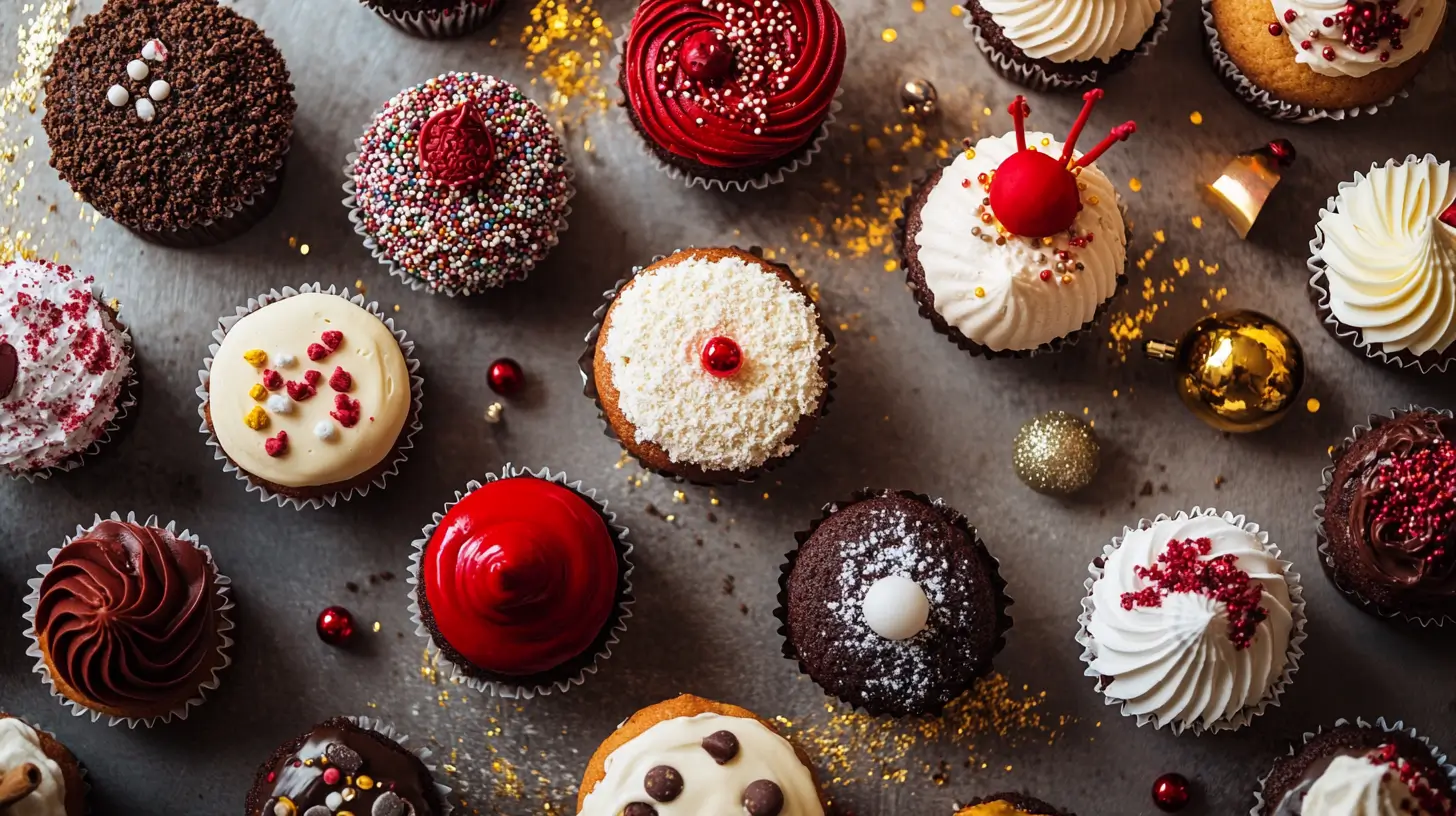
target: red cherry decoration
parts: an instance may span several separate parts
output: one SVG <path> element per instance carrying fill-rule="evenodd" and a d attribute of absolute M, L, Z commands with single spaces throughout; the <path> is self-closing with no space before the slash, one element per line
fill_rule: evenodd
<path fill-rule="evenodd" d="M 737 343 L 730 338 L 723 336 L 716 336 L 707 341 L 702 352 L 701 359 L 704 369 L 711 375 L 721 378 L 728 378 L 737 374 L 742 366 L 742 352 Z"/>
<path fill-rule="evenodd" d="M 510 396 L 519 392 L 525 384 L 525 375 L 519 363 L 509 358 L 500 358 L 491 363 L 488 370 L 488 384 L 492 391 L 503 396 Z"/>
<path fill-rule="evenodd" d="M 1155 805 L 1164 812 L 1178 812 L 1188 805 L 1191 799 L 1190 782 L 1185 777 L 1177 773 L 1166 773 L 1156 779 L 1152 789 L 1152 797 Z"/>
<path fill-rule="evenodd" d="M 716 30 L 704 29 L 691 34 L 683 43 L 679 59 L 684 72 L 693 79 L 702 82 L 709 82 L 725 78 L 731 72 L 733 64 L 733 54 L 723 34 Z"/>
<path fill-rule="evenodd" d="M 495 162 L 495 147 L 490 127 L 479 109 L 472 103 L 467 102 L 436 112 L 421 128 L 418 138 L 418 153 L 421 165 L 430 179 L 451 187 L 461 187 L 481 181 L 489 176 Z"/>
<path fill-rule="evenodd" d="M 1453 202 L 1451 206 L 1444 211 L 1439 218 L 1442 222 L 1453 227 L 1456 227 L 1456 202 Z"/>
<path fill-rule="evenodd" d="M 355 623 L 353 615 L 349 610 L 341 606 L 330 606 L 322 611 L 319 615 L 316 624 L 316 631 L 320 639 L 328 645 L 337 646 L 345 646 L 352 638 L 355 631 Z"/>

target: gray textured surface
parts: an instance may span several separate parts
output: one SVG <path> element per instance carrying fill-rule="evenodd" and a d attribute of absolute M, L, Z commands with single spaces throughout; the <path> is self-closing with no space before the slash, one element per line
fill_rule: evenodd
<path fill-rule="evenodd" d="M 1200 784 L 1198 814 L 1246 813 L 1255 781 L 1290 735 L 1345 715 L 1405 717 L 1445 743 L 1456 739 L 1450 637 L 1382 625 L 1342 603 L 1314 562 L 1311 511 L 1327 449 L 1370 411 L 1408 403 L 1451 404 L 1450 383 L 1400 374 L 1357 359 L 1323 333 L 1305 296 L 1303 257 L 1317 210 L 1339 181 L 1374 161 L 1434 150 L 1450 158 L 1456 51 L 1447 42 L 1407 101 L 1373 119 L 1306 129 L 1274 125 L 1245 110 L 1222 91 L 1201 55 L 1194 3 L 1175 2 L 1171 31 L 1153 56 L 1113 82 L 1092 131 L 1137 116 L 1138 140 L 1104 160 L 1114 179 L 1142 178 L 1144 191 L 1127 196 L 1141 250 L 1160 227 L 1168 238 L 1149 268 L 1177 285 L 1154 326 L 1171 335 L 1198 317 L 1208 284 L 1227 287 L 1226 305 L 1258 306 L 1284 320 L 1305 343 L 1318 414 L 1300 409 L 1276 430 L 1249 438 L 1225 438 L 1190 417 L 1151 362 L 1120 362 L 1096 341 L 1051 360 L 990 362 L 970 359 L 931 331 L 881 257 L 834 260 L 797 242 L 809 219 L 840 215 L 849 194 L 910 177 L 889 137 L 878 153 L 858 146 L 882 122 L 894 121 L 893 80 L 921 73 L 938 83 L 948 115 L 934 130 L 953 139 L 981 125 L 1004 131 L 1010 87 L 992 75 L 943 0 L 916 15 L 907 0 L 840 2 L 852 39 L 842 122 L 866 122 L 866 134 L 839 128 L 826 156 L 783 186 L 765 194 L 721 195 L 687 190 L 650 168 L 616 112 L 591 117 L 573 135 L 580 193 L 563 244 L 526 284 L 466 302 L 412 293 L 385 275 L 351 233 L 339 200 L 343 155 L 373 109 L 396 90 L 446 69 L 477 69 L 528 82 L 518 35 L 529 11 L 516 1 L 485 35 L 458 43 L 420 43 L 396 33 L 348 0 L 238 0 L 283 48 L 298 87 L 297 139 L 282 205 L 260 228 L 221 248 L 186 253 L 150 247 L 107 221 L 91 230 L 36 148 L 26 206 L 61 205 L 45 229 L 49 248 L 102 280 L 133 329 L 146 381 L 140 421 L 105 457 L 45 484 L 0 483 L 0 617 L 12 622 L 0 642 L 0 707 L 55 729 L 91 769 L 95 813 L 237 814 L 255 767 L 279 741 L 334 713 L 372 713 L 456 751 L 450 781 L 479 812 L 542 813 L 539 797 L 493 796 L 509 760 L 528 786 L 569 787 L 599 740 L 634 709 L 685 689 L 807 722 L 823 722 L 822 696 L 781 657 L 771 611 L 780 556 L 822 504 L 868 483 L 942 494 L 977 523 L 1011 583 L 1016 622 L 998 668 L 1042 702 L 1044 721 L 1070 718 L 1055 738 L 1032 732 L 1011 745 L 991 738 L 921 745 L 885 770 L 908 769 L 904 781 L 886 781 L 851 743 L 856 783 L 833 789 L 845 812 L 946 814 L 955 800 L 1015 786 L 1088 814 L 1153 814 L 1146 790 L 1158 772 L 1179 769 Z M 821 286 L 824 306 L 840 330 L 838 398 L 819 433 L 790 465 L 759 485 L 717 491 L 722 505 L 710 509 L 707 490 L 686 487 L 687 505 L 672 503 L 672 486 L 655 477 L 635 488 L 580 390 L 575 361 L 600 293 L 633 264 L 681 245 L 727 242 L 784 246 Z M 410 539 L 457 487 L 506 461 L 553 466 L 602 488 L 636 535 L 638 609 L 617 655 L 583 689 L 523 704 L 502 704 L 421 678 L 421 642 L 409 631 L 403 580 L 368 586 L 369 573 L 405 573 Z M 1310 621 L 1306 660 L 1282 707 L 1235 735 L 1173 738 L 1116 716 L 1083 678 L 1073 635 L 1086 563 L 1125 522 L 1198 504 L 1244 512 L 1267 527 L 1304 574 Z M 301 513 L 260 504 L 215 463 L 197 431 L 195 376 L 216 316 L 269 287 L 308 281 L 348 284 L 361 277 L 417 342 L 427 389 L 420 444 L 394 487 L 334 510 Z M 218 694 L 184 723 L 133 732 L 73 718 L 47 695 L 24 654 L 20 602 L 35 564 L 78 523 L 113 509 L 159 513 L 197 531 L 235 582 L 239 646 Z M 1063 504 L 1029 493 L 1011 475 L 1009 445 L 1019 422 L 1047 409 L 1087 410 L 1104 442 L 1107 464 L 1095 488 Z M 1239 243 L 1195 192 L 1229 155 L 1281 134 L 1295 140 L 1303 155 L 1249 243 Z M 520 359 L 532 380 L 499 427 L 484 424 L 486 362 L 501 354 Z M 324 647 L 312 634 L 314 614 L 338 601 L 381 628 L 352 653 Z M 1063 133 L 1077 109 L 1071 99 L 1033 98 L 1035 125 Z M 0 9 L 0 56 L 11 65 L 20 3 Z M 1170 264 L 1180 256 L 1222 265 L 1214 278 L 1177 278 Z M 615 30 L 631 16 L 629 0 L 610 0 L 603 12 Z M 936 786 L 925 769 L 940 759 L 950 764 L 948 784 Z M 1139 274 L 1119 308 L 1141 306 Z M 647 512 L 648 503 L 679 516 L 671 523 Z M 287 245 L 290 235 L 312 247 L 306 258 Z M 897 43 L 881 42 L 884 27 L 898 28 Z M 1167 490 L 1140 497 L 1145 480 Z"/>

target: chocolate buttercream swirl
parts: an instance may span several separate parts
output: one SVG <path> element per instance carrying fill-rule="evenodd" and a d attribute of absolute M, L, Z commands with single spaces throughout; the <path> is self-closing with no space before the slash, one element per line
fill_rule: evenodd
<path fill-rule="evenodd" d="M 200 677 L 218 658 L 216 571 L 206 553 L 189 541 L 179 540 L 170 531 L 108 519 L 63 547 L 53 560 L 52 569 L 42 580 L 34 627 L 55 678 L 102 708 L 125 710 L 183 700 L 200 685 Z"/>
<path fill-rule="evenodd" d="M 1432 413 L 1409 415 L 1386 427 L 1379 445 L 1370 450 L 1350 475 L 1349 528 L 1365 540 L 1361 553 L 1376 570 L 1401 586 L 1442 596 L 1456 593 L 1456 420 Z"/>

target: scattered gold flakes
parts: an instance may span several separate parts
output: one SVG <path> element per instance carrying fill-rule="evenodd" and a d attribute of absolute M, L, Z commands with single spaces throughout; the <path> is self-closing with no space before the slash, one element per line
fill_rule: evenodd
<path fill-rule="evenodd" d="M 380 621 L 375 621 L 372 626 L 372 630 L 374 633 L 378 633 L 382 630 L 382 625 Z"/>
<path fill-rule="evenodd" d="M 1202 124 L 1204 120 L 1203 116 L 1200 112 L 1195 110 L 1189 114 L 1189 120 L 1193 125 L 1198 126 Z"/>
<path fill-rule="evenodd" d="M 593 153 L 595 148 L 593 141 L 590 137 L 586 137 L 583 141 L 583 145 L 582 145 L 584 152 Z"/>
<path fill-rule="evenodd" d="M 499 402 L 493 402 L 484 410 L 483 419 L 488 423 L 493 424 L 497 424 L 502 421 L 504 408 L 503 404 Z"/>
<path fill-rule="evenodd" d="M 1155 241 L 1159 244 L 1166 243 L 1166 236 L 1165 231 L 1160 229 L 1161 230 L 1156 230 L 1153 234 Z"/>
<path fill-rule="evenodd" d="M 912 0 L 911 8 L 914 13 L 921 13 L 925 11 L 926 3 L 922 0 Z"/>
<path fill-rule="evenodd" d="M 398 304 L 394 304 L 392 308 L 393 312 L 399 312 L 401 308 L 402 307 Z"/>
<path fill-rule="evenodd" d="M 619 453 L 619 460 L 614 464 L 614 468 L 620 470 L 633 461 L 629 454 L 625 450 Z"/>
<path fill-rule="evenodd" d="M 305 243 L 299 246 L 299 251 L 301 255 L 306 256 L 310 253 L 310 246 Z"/>
<path fill-rule="evenodd" d="M 1133 192 L 1141 192 L 1143 185 L 1139 178 L 1135 177 L 1131 177 L 1128 183 L 1129 189 Z"/>
<path fill-rule="evenodd" d="M 885 28 L 881 34 L 881 39 L 887 43 L 894 43 L 898 37 L 896 30 L 892 28 Z"/>
<path fill-rule="evenodd" d="M 954 17 L 961 17 L 964 13 L 964 9 L 961 5 L 957 4 L 950 7 L 950 14 Z"/>
<path fill-rule="evenodd" d="M 768 500 L 770 499 L 770 495 L 768 492 L 764 492 L 762 495 L 763 500 Z"/>
<path fill-rule="evenodd" d="M 681 490 L 674 490 L 672 496 L 672 501 L 675 503 L 687 503 L 687 494 Z"/>
<path fill-rule="evenodd" d="M 288 238 L 288 244 L 290 249 L 297 249 L 299 243 L 295 235 Z"/>
<path fill-rule="evenodd" d="M 1190 219 L 1190 222 L 1195 229 L 1202 229 L 1203 223 L 1201 216 L 1195 215 Z"/>
<path fill-rule="evenodd" d="M 1316 413 L 1320 410 L 1321 404 L 1318 399 L 1312 397 L 1307 400 L 1306 405 L 1307 411 L 1310 413 Z"/>
<path fill-rule="evenodd" d="M 889 272 L 894 272 L 899 268 L 897 260 L 889 259 L 884 262 L 884 271 Z"/>
<path fill-rule="evenodd" d="M 367 284 L 361 279 L 357 279 L 354 283 L 354 288 L 358 294 L 363 295 L 367 293 Z"/>
<path fill-rule="evenodd" d="M 607 86 L 599 76 L 613 36 L 591 0 L 537 0 L 531 11 L 531 22 L 522 30 L 521 41 L 527 50 L 526 69 L 539 74 L 530 81 L 536 86 L 538 79 L 550 89 L 546 109 L 557 116 L 559 122 L 580 121 L 586 114 L 604 112 L 609 106 Z"/>

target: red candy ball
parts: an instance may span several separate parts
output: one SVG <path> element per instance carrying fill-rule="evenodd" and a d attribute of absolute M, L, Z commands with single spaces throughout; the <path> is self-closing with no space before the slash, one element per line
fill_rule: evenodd
<path fill-rule="evenodd" d="M 488 384 L 493 391 L 504 396 L 509 396 L 519 392 L 525 383 L 525 375 L 520 365 L 511 358 L 500 358 L 491 363 L 488 372 Z"/>
<path fill-rule="evenodd" d="M 730 73 L 733 63 L 733 54 L 722 34 L 718 31 L 705 29 L 692 34 L 684 41 L 679 61 L 685 73 L 693 79 L 703 82 L 708 82 L 724 78 Z"/>
<path fill-rule="evenodd" d="M 1168 773 L 1156 778 L 1152 790 L 1153 801 L 1158 808 L 1165 812 L 1176 812 L 1181 810 L 1191 801 L 1190 782 L 1182 775 L 1175 773 Z"/>
<path fill-rule="evenodd" d="M 729 337 L 717 336 L 710 339 L 705 345 L 702 352 L 702 365 L 707 372 L 716 377 L 727 378 L 736 375 L 742 366 L 742 352 L 737 343 Z"/>
<path fill-rule="evenodd" d="M 1046 152 L 1023 150 L 1005 159 L 997 169 L 990 190 L 990 204 L 995 217 L 1012 233 L 1022 237 L 1041 238 L 1064 232 L 1072 226 L 1082 205 L 1076 178 L 1061 161 Z"/>
<path fill-rule="evenodd" d="M 1456 227 L 1456 201 L 1451 206 L 1444 211 L 1440 217 L 1441 221 L 1453 227 Z"/>
<path fill-rule="evenodd" d="M 319 614 L 316 624 L 316 630 L 319 638 L 327 644 L 335 646 L 345 645 L 353 636 L 355 629 L 354 617 L 349 610 L 341 606 L 332 606 L 325 609 Z"/>

